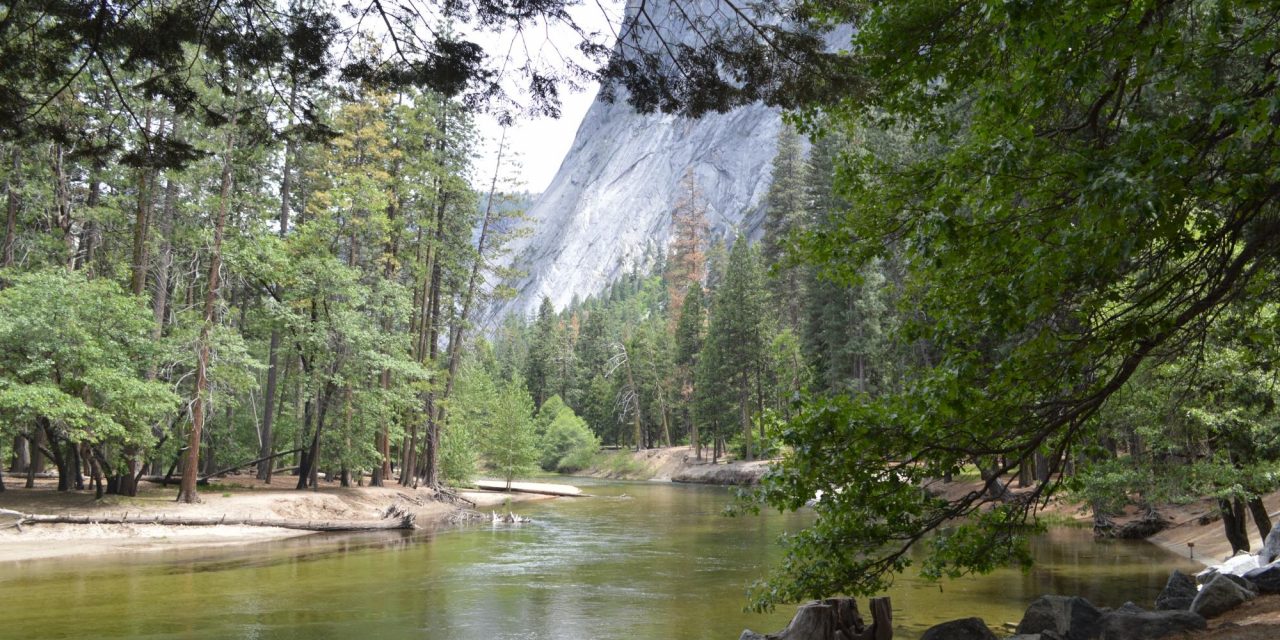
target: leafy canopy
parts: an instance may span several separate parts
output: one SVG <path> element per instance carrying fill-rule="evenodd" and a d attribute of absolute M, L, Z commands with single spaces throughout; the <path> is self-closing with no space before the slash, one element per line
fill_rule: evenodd
<path fill-rule="evenodd" d="M 1280 100 L 1273 57 L 1280 44 L 1280 8 L 1269 2 L 1204 3 L 1192 0 L 1107 4 L 1079 0 L 1051 3 L 934 1 L 805 3 L 808 13 L 831 23 L 855 23 L 846 61 L 860 69 L 864 91 L 798 117 L 813 130 L 831 129 L 866 143 L 840 157 L 837 184 L 849 211 L 805 240 L 803 258 L 835 281 L 853 284 L 870 260 L 893 257 L 903 264 L 900 299 L 915 305 L 900 339 L 927 339 L 937 354 L 897 391 L 880 396 L 842 395 L 812 400 L 783 434 L 795 452 L 765 486 L 763 501 L 792 510 L 822 489 L 818 523 L 788 541 L 789 554 L 779 573 L 756 591 L 756 606 L 837 592 L 868 593 L 882 590 L 908 563 L 907 548 L 926 540 L 933 551 L 924 567 L 928 575 L 955 575 L 1025 558 L 1025 537 L 1036 530 L 1035 506 L 1059 487 L 1057 474 L 1017 500 L 1005 494 L 1013 470 L 1040 453 L 1058 470 L 1092 440 L 1098 412 L 1156 352 L 1187 350 L 1215 314 L 1239 300 L 1273 296 L 1280 240 L 1280 153 L 1274 123 Z M 983 489 L 954 499 L 935 497 L 918 487 L 972 462 L 983 471 Z M 874 131 L 896 131 L 900 145 L 875 145 Z"/>
<path fill-rule="evenodd" d="M 146 380 L 145 371 L 156 355 L 156 346 L 151 337 L 151 312 L 116 284 L 106 280 L 86 280 L 82 274 L 58 269 L 18 274 L 3 274 L 8 287 L 0 290 L 0 425 L 31 425 L 39 421 L 66 438 L 94 443 L 115 442 L 142 445 L 152 442 L 151 424 L 178 406 L 178 398 L 164 383 Z"/>

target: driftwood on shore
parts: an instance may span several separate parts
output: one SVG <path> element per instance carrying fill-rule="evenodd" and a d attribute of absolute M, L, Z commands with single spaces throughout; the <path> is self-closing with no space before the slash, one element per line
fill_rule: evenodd
<path fill-rule="evenodd" d="M 565 485 L 565 489 L 560 489 L 555 485 L 542 485 L 530 486 L 520 483 L 511 483 L 510 492 L 567 497 L 588 497 L 588 494 L 583 494 L 579 488 Z M 507 483 L 499 481 L 493 481 L 479 480 L 474 483 L 477 488 L 490 491 L 508 491 Z"/>
<path fill-rule="evenodd" d="M 127 513 L 121 516 L 57 515 L 29 514 L 0 508 L 0 527 L 16 526 L 20 530 L 22 525 L 35 524 L 149 524 L 176 526 L 206 526 L 229 525 L 281 528 L 322 532 L 361 531 L 415 529 L 415 516 L 411 513 L 400 511 L 393 517 L 377 520 L 326 521 L 321 520 L 214 517 L 192 517 L 157 515 L 139 515 L 131 516 Z"/>

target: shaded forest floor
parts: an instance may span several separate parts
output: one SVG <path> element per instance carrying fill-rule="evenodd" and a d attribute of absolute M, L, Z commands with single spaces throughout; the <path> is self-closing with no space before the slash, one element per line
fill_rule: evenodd
<path fill-rule="evenodd" d="M 433 528 L 460 521 L 467 508 L 439 500 L 431 490 L 400 487 L 341 487 L 323 482 L 318 491 L 292 489 L 295 477 L 279 476 L 268 486 L 249 475 L 225 477 L 199 489 L 202 502 L 188 505 L 175 502 L 177 488 L 144 483 L 137 497 L 109 496 L 95 501 L 93 490 L 58 492 L 54 479 L 39 478 L 32 490 L 11 482 L 6 492 L 0 494 L 0 508 L 30 513 L 62 515 L 215 517 L 331 521 L 379 520 L 392 504 L 415 514 L 418 528 Z M 110 553 L 222 546 L 305 535 L 310 532 L 281 528 L 231 525 L 208 526 L 181 526 L 118 524 L 41 524 L 24 526 L 21 532 L 14 528 L 0 529 L 0 563 Z M 478 510 L 500 509 L 502 504 L 552 498 L 544 495 L 463 490 L 457 494 L 475 503 Z"/>

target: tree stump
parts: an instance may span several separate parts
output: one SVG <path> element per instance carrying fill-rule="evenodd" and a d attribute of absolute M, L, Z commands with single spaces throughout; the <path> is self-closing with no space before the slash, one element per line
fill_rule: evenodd
<path fill-rule="evenodd" d="M 800 607 L 786 629 L 774 634 L 762 635 L 746 630 L 739 639 L 764 640 L 891 640 L 893 635 L 891 606 L 889 597 L 871 598 L 869 605 L 872 621 L 870 625 L 866 624 L 860 614 L 855 600 L 851 598 L 834 598 L 806 603 Z"/>

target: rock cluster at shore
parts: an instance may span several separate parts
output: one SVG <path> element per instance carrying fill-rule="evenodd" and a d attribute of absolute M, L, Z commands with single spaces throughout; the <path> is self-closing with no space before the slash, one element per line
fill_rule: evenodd
<path fill-rule="evenodd" d="M 1149 611 L 1131 601 L 1115 609 L 1099 608 L 1080 596 L 1044 595 L 1030 604 L 1010 640 L 1154 640 L 1207 628 L 1207 619 L 1219 616 L 1263 594 L 1280 594 L 1280 526 L 1276 526 L 1267 537 L 1262 549 L 1257 555 L 1241 554 L 1192 576 L 1174 570 L 1154 603 L 1155 609 Z M 852 636 L 840 630 L 838 625 L 816 625 L 806 623 L 816 607 L 831 600 L 806 604 L 787 629 L 776 634 L 764 635 L 745 630 L 739 640 L 849 640 Z M 981 618 L 966 618 L 936 625 L 925 631 L 921 640 L 1000 640 Z"/>
<path fill-rule="evenodd" d="M 1217 617 L 1255 598 L 1259 594 L 1280 594 L 1280 527 L 1276 527 L 1267 537 L 1262 550 L 1257 555 L 1241 554 L 1192 576 L 1174 570 L 1154 603 L 1156 610 L 1148 611 L 1131 602 L 1113 610 L 1097 608 L 1085 598 L 1052 595 L 1042 596 L 1030 605 L 1010 640 L 1155 640 L 1176 634 L 1205 629 L 1209 618 Z M 967 620 L 948 622 L 929 629 L 923 637 L 931 640 L 996 640 L 995 634 L 979 635 L 973 622 Z"/>

